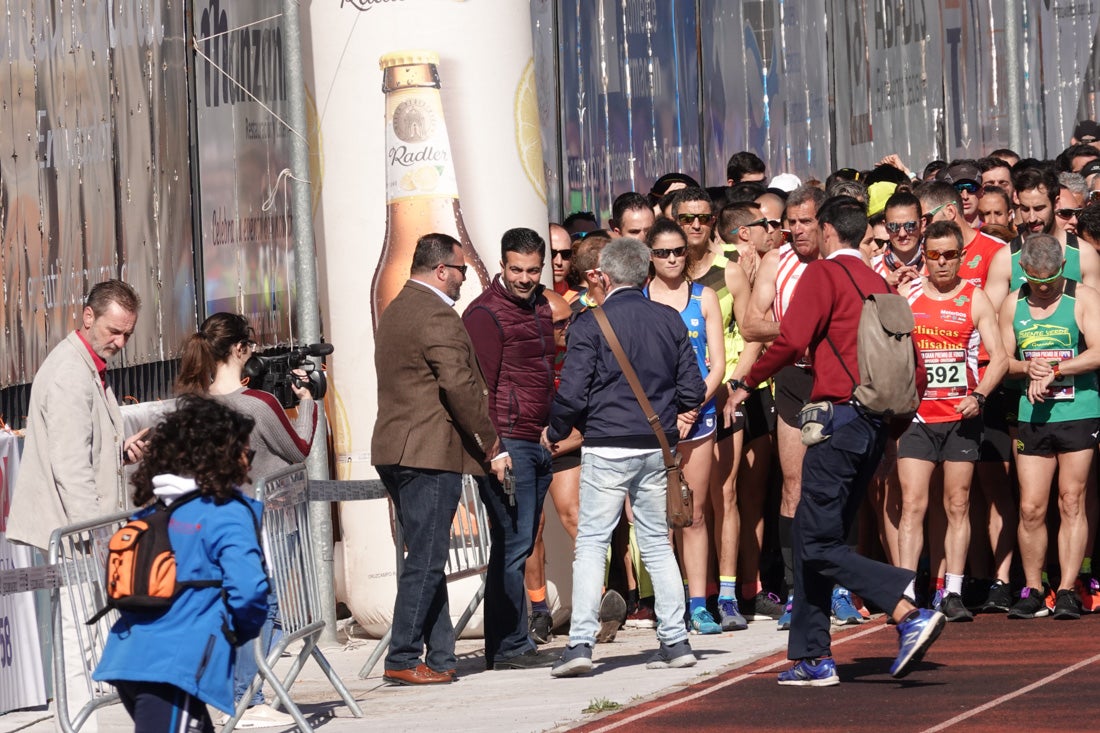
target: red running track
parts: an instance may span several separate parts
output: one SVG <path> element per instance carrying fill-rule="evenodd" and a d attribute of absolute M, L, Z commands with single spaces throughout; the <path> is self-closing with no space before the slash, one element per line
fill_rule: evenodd
<path fill-rule="evenodd" d="M 973 623 L 948 624 L 939 640 L 906 678 L 896 681 L 887 673 L 897 648 L 896 631 L 880 617 L 855 630 L 834 633 L 833 651 L 842 684 L 825 688 L 780 687 L 775 674 L 789 664 L 784 655 L 775 655 L 572 729 L 589 733 L 681 730 L 694 732 L 743 730 L 761 733 L 768 731 L 937 731 L 941 730 L 998 731 L 1093 730 L 1100 721 L 1100 615 L 1087 616 L 1077 621 L 1009 620 L 1003 615 L 979 615 Z M 705 637 L 693 637 L 693 647 L 705 654 Z"/>

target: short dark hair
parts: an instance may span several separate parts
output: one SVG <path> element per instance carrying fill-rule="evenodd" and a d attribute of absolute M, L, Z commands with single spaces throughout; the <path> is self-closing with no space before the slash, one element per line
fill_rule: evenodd
<path fill-rule="evenodd" d="M 1087 235 L 1094 240 L 1100 240 L 1100 204 L 1092 204 L 1084 207 L 1077 215 L 1077 223 L 1076 227 L 1078 232 Z"/>
<path fill-rule="evenodd" d="M 652 207 L 647 197 L 635 191 L 629 191 L 617 196 L 612 205 L 612 218 L 610 223 L 612 227 L 621 227 L 621 218 L 627 211 L 644 209 L 652 211 Z"/>
<path fill-rule="evenodd" d="M 762 159 L 753 153 L 748 151 L 740 151 L 731 156 L 727 163 L 727 179 L 732 180 L 734 184 L 739 183 L 745 174 L 752 173 L 758 173 L 762 174 L 766 172 L 766 166 Z"/>
<path fill-rule="evenodd" d="M 1086 157 L 1093 159 L 1100 158 L 1100 150 L 1088 143 L 1078 143 L 1068 147 L 1058 156 L 1059 168 L 1064 171 L 1072 171 L 1072 162 L 1075 158 Z"/>
<path fill-rule="evenodd" d="M 508 229 L 502 236 L 501 243 L 501 256 L 502 260 L 506 259 L 507 253 L 512 252 L 523 255 L 538 254 L 541 260 L 545 260 L 546 250 L 546 242 L 536 231 L 523 227 Z"/>
<path fill-rule="evenodd" d="M 977 160 L 976 163 L 980 171 L 984 173 L 994 169 L 1002 167 L 1011 170 L 1011 166 L 1008 162 L 1001 158 L 991 155 Z"/>
<path fill-rule="evenodd" d="M 952 184 L 942 181 L 930 181 L 922 184 L 917 190 L 916 194 L 922 204 L 922 212 L 930 212 L 934 209 L 950 204 L 954 205 L 960 214 L 962 210 L 962 205 L 959 193 Z"/>
<path fill-rule="evenodd" d="M 910 191 L 898 191 L 891 195 L 887 200 L 884 207 L 884 213 L 889 210 L 894 208 L 909 207 L 915 207 L 919 218 L 922 214 L 922 208 L 920 199 Z"/>
<path fill-rule="evenodd" d="M 951 237 L 955 239 L 960 250 L 963 248 L 963 236 L 960 227 L 954 221 L 942 220 L 931 223 L 926 229 L 924 235 L 925 242 L 931 239 L 947 238 Z"/>
<path fill-rule="evenodd" d="M 430 233 L 420 237 L 417 241 L 410 269 L 411 273 L 416 274 L 428 272 L 445 263 L 452 257 L 454 246 L 461 246 L 460 242 L 452 236 L 444 233 Z"/>
<path fill-rule="evenodd" d="M 1050 201 L 1054 204 L 1058 196 L 1060 188 L 1056 174 L 1045 166 L 1041 167 L 1029 166 L 1015 172 L 1013 176 L 1013 184 L 1017 194 L 1025 191 L 1038 190 L 1040 186 L 1045 187 Z"/>
<path fill-rule="evenodd" d="M 727 189 L 726 199 L 728 203 L 733 203 L 754 201 L 760 196 L 768 192 L 768 188 L 760 181 L 744 181 L 735 184 Z"/>
<path fill-rule="evenodd" d="M 1007 192 L 999 186 L 988 185 L 983 187 L 981 194 L 982 197 L 987 196 L 998 196 L 1003 199 L 1006 207 L 1006 211 L 1011 211 L 1013 207 L 1012 202 Z"/>
<path fill-rule="evenodd" d="M 697 187 L 687 187 L 673 192 L 672 209 L 674 213 L 685 203 L 697 201 L 705 202 L 710 206 L 713 212 L 714 205 L 713 201 L 709 195 L 703 188 Z"/>
<path fill-rule="evenodd" d="M 153 477 L 169 473 L 194 479 L 202 495 L 212 497 L 218 504 L 229 500 L 239 485 L 249 482 L 248 468 L 242 458 L 249 445 L 249 437 L 254 425 L 254 420 L 211 398 L 190 394 L 176 398 L 176 408 L 162 417 L 151 433 L 144 451 L 144 457 L 131 478 L 134 505 L 143 506 L 153 499 Z"/>
<path fill-rule="evenodd" d="M 1010 157 L 1019 160 L 1021 156 L 1013 150 L 1005 148 L 993 150 L 988 157 L 1003 159 L 1007 162 Z"/>
<path fill-rule="evenodd" d="M 732 230 L 760 217 L 761 207 L 754 201 L 749 202 L 740 202 L 729 204 L 720 210 L 717 219 L 717 231 L 720 238 L 725 242 L 730 242 L 732 238 L 728 239 Z"/>
<path fill-rule="evenodd" d="M 645 239 L 645 244 L 652 249 L 657 237 L 664 234 L 677 234 L 686 244 L 686 235 L 682 228 L 674 221 L 670 219 L 660 219 L 649 230 Z"/>
<path fill-rule="evenodd" d="M 562 226 L 568 230 L 573 224 L 579 221 L 588 221 L 598 226 L 598 221 L 594 213 L 590 211 L 576 211 L 569 214 L 562 223 Z"/>
<path fill-rule="evenodd" d="M 841 242 L 849 248 L 857 248 L 866 234 L 868 226 L 868 222 L 865 205 L 850 196 L 836 196 L 825 201 L 818 210 L 817 219 L 820 226 L 827 224 L 831 225 L 836 231 Z"/>
<path fill-rule="evenodd" d="M 85 307 L 90 307 L 96 317 L 102 316 L 113 302 L 126 312 L 135 314 L 139 311 L 141 304 L 140 298 L 132 286 L 118 279 L 112 279 L 97 284 L 89 292 L 85 301 Z"/>

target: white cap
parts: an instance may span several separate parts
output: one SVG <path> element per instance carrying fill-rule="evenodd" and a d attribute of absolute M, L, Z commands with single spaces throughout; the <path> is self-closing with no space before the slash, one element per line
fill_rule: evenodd
<path fill-rule="evenodd" d="M 796 175 L 789 173 L 782 173 L 773 177 L 768 185 L 769 188 L 777 188 L 788 193 L 793 191 L 800 186 L 802 182 Z"/>

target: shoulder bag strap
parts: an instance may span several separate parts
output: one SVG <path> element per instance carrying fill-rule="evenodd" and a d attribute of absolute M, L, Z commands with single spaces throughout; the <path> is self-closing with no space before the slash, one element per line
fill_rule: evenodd
<path fill-rule="evenodd" d="M 592 310 L 613 354 L 618 362 L 620 367 L 658 440 L 662 451 L 666 467 L 672 469 L 676 464 L 668 440 L 661 427 L 659 416 L 655 412 L 642 387 L 639 380 L 622 347 L 603 309 L 598 307 Z"/>

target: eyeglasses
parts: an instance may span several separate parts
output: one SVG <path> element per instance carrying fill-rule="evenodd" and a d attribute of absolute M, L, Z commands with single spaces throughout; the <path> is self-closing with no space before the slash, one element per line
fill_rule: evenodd
<path fill-rule="evenodd" d="M 571 241 L 578 241 L 583 240 L 587 236 L 597 230 L 590 231 L 581 231 L 570 234 Z"/>
<path fill-rule="evenodd" d="M 979 184 L 967 181 L 954 183 L 953 185 L 957 192 L 965 192 L 970 195 L 976 194 L 981 188 Z"/>
<path fill-rule="evenodd" d="M 571 249 L 552 249 L 552 259 L 560 256 L 563 260 L 567 261 L 571 259 L 573 253 Z"/>
<path fill-rule="evenodd" d="M 1081 209 L 1079 208 L 1062 208 L 1055 211 L 1056 215 L 1060 218 L 1065 219 L 1070 219 L 1076 217 L 1080 213 Z"/>
<path fill-rule="evenodd" d="M 761 226 L 766 228 L 776 226 L 770 223 L 772 221 L 764 217 L 757 220 L 752 221 L 734 228 L 730 232 L 731 236 L 741 229 L 756 226 Z"/>
<path fill-rule="evenodd" d="M 1087 200 L 1090 204 L 1100 199 L 1100 190 L 1093 190 L 1089 192 Z"/>
<path fill-rule="evenodd" d="M 885 247 L 890 246 L 891 240 L 887 238 L 873 238 L 873 242 L 880 247 Z"/>
<path fill-rule="evenodd" d="M 953 250 L 933 251 L 925 250 L 925 256 L 928 260 L 935 261 L 941 261 L 939 260 L 950 261 L 955 260 L 961 256 L 961 250 L 957 249 L 951 249 Z"/>
<path fill-rule="evenodd" d="M 885 223 L 887 230 L 892 234 L 896 234 L 903 228 L 908 233 L 912 233 L 917 229 L 919 222 L 915 221 L 909 221 L 905 222 L 889 222 Z"/>
<path fill-rule="evenodd" d="M 924 219 L 925 223 L 930 223 L 936 214 L 947 206 L 950 203 L 945 203 L 936 207 L 930 211 L 922 215 L 922 219 Z"/>
<path fill-rule="evenodd" d="M 248 465 L 251 466 L 253 462 L 254 458 L 256 454 L 256 450 L 250 448 L 245 451 L 245 455 Z"/>
<path fill-rule="evenodd" d="M 454 269 L 458 271 L 465 277 L 467 272 L 468 265 L 464 264 L 460 265 L 454 265 L 446 263 L 441 263 L 442 266 L 447 268 Z"/>
<path fill-rule="evenodd" d="M 569 318 L 565 318 L 559 320 L 553 321 L 553 328 L 556 330 L 562 330 L 566 328 L 569 324 L 570 320 Z"/>
<path fill-rule="evenodd" d="M 697 219 L 700 223 L 700 224 L 705 226 L 710 224 L 714 220 L 714 215 L 710 213 L 700 214 L 683 213 L 681 214 L 677 214 L 676 219 L 681 226 L 686 226 L 691 224 Z"/>
<path fill-rule="evenodd" d="M 781 220 L 777 219 L 767 219 L 767 226 L 772 229 L 780 229 L 782 225 Z"/>
<path fill-rule="evenodd" d="M 685 256 L 686 250 L 685 246 L 677 247 L 677 248 L 667 249 L 662 248 L 658 249 L 652 249 L 651 253 L 654 258 L 663 259 L 667 259 L 672 256 L 679 257 Z"/>
<path fill-rule="evenodd" d="M 1051 276 L 1043 278 L 1036 277 L 1031 275 L 1025 270 L 1023 274 L 1025 278 L 1029 283 L 1040 284 L 1052 283 L 1061 277 L 1064 269 L 1064 261 L 1057 271 Z"/>

